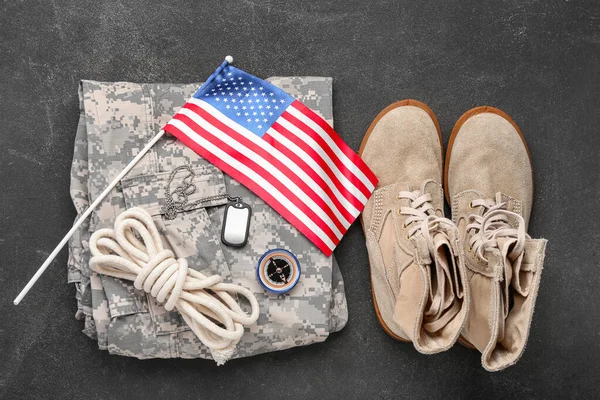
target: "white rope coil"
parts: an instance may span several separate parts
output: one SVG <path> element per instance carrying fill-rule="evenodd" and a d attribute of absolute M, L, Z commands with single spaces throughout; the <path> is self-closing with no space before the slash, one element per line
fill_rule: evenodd
<path fill-rule="evenodd" d="M 172 251 L 164 248 L 157 229 L 151 217 L 144 209 L 136 207 L 127 210 L 117 217 L 113 229 L 99 229 L 90 238 L 91 257 L 90 268 L 97 273 L 131 281 L 136 289 L 149 293 L 165 306 L 167 310 L 177 309 L 191 329 L 204 344 L 209 347 L 216 361 L 220 364 L 229 358 L 244 332 L 244 326 L 255 323 L 259 314 L 259 306 L 255 296 L 250 290 L 238 285 L 222 282 L 222 277 L 218 275 L 208 277 L 197 271 L 189 268 L 185 258 L 176 259 Z M 231 294 L 239 294 L 247 298 L 251 306 L 251 314 L 247 315 L 241 308 Z"/>

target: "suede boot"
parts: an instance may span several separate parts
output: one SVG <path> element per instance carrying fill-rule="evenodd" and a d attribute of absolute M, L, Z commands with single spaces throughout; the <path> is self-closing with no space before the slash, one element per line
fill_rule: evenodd
<path fill-rule="evenodd" d="M 469 304 L 468 288 L 464 286 L 466 272 L 458 245 L 459 235 L 457 227 L 444 216 L 443 190 L 441 184 L 443 165 L 441 133 L 436 117 L 426 105 L 414 100 L 404 100 L 390 105 L 380 113 L 371 125 L 358 152 L 380 180 L 379 184 L 366 206 L 361 218 L 369 255 L 373 301 L 379 321 L 387 333 L 400 341 L 411 341 L 419 352 L 430 354 L 446 350 L 455 343 L 465 322 Z"/>
<path fill-rule="evenodd" d="M 527 231 L 533 200 L 533 173 L 528 149 L 520 129 L 510 117 L 500 110 L 490 107 L 479 107 L 466 112 L 456 124 L 451 135 L 447 152 L 444 177 L 447 200 L 451 204 L 453 219 L 460 231 L 460 244 L 467 269 L 467 280 L 471 295 L 471 305 L 460 342 L 482 352 L 482 365 L 489 371 L 501 370 L 517 362 L 524 350 L 528 337 L 543 266 L 546 240 L 529 238 Z"/>

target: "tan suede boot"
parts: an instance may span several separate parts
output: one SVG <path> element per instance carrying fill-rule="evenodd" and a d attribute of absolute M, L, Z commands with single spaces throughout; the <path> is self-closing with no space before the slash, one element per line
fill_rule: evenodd
<path fill-rule="evenodd" d="M 471 298 L 471 307 L 461 338 L 461 343 L 479 350 L 482 354 L 482 365 L 489 371 L 501 370 L 517 362 L 523 352 L 528 337 L 543 265 L 546 243 L 544 239 L 531 239 L 526 233 L 533 201 L 533 174 L 528 150 L 522 134 L 515 122 L 503 111 L 490 107 L 478 107 L 467 112 L 457 122 L 452 132 L 448 146 L 444 177 L 447 198 L 452 207 L 453 221 L 459 226 L 461 243 L 464 253 Z"/>
<path fill-rule="evenodd" d="M 414 100 L 404 100 L 390 105 L 380 113 L 371 125 L 358 152 L 380 180 L 379 184 L 366 206 L 361 219 L 365 233 L 370 262 L 373 301 L 378 318 L 385 331 L 397 340 L 412 341 L 418 351 L 429 354 L 447 350 L 455 343 L 464 324 L 468 309 L 468 291 L 463 285 L 466 278 L 466 270 L 458 253 L 459 231 L 451 221 L 443 217 L 443 192 L 441 184 L 443 165 L 441 133 L 436 117 L 426 105 Z"/>

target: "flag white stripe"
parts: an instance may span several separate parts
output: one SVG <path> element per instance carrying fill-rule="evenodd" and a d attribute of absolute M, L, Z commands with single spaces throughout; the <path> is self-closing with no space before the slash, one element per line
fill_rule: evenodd
<path fill-rule="evenodd" d="M 315 182 L 308 174 L 281 152 L 266 141 L 244 127 L 226 117 L 221 117 L 222 113 L 208 103 L 198 99 L 192 98 L 189 102 L 201 108 L 213 116 L 233 130 L 241 134 L 246 138 L 270 153 L 279 159 L 289 168 L 306 184 L 313 189 L 322 200 L 329 206 L 336 216 L 339 221 L 346 229 L 350 226 L 350 222 L 341 214 L 338 207 L 336 207 L 320 185 Z M 355 218 L 361 212 L 349 202 L 339 191 L 323 170 L 315 163 L 311 167 L 316 174 L 323 178 L 327 177 L 328 182 L 328 187 L 332 190 L 343 207 Z M 284 146 L 289 147 L 286 143 Z"/>
<path fill-rule="evenodd" d="M 214 126 L 190 109 L 184 108 L 178 112 L 187 116 L 204 129 L 215 137 L 241 153 L 262 167 L 267 171 L 284 186 L 290 188 L 299 199 L 303 203 L 315 213 L 332 231 L 338 240 L 342 238 L 343 234 L 339 230 L 329 215 L 289 178 L 261 156 L 252 150 Z M 213 116 L 221 121 L 219 117 L 220 112 L 217 111 L 218 114 Z"/>
<path fill-rule="evenodd" d="M 305 124 L 323 139 L 332 150 L 337 157 L 346 167 L 349 170 L 360 179 L 360 180 L 370 191 L 374 191 L 374 186 L 358 166 L 351 160 L 347 156 L 337 145 L 333 139 L 316 123 L 301 111 L 295 108 L 293 104 L 286 110 L 292 115 Z"/>
<path fill-rule="evenodd" d="M 292 202 L 285 196 L 267 180 L 253 170 L 229 155 L 224 151 L 202 137 L 195 132 L 183 122 L 175 119 L 168 122 L 174 126 L 199 145 L 244 175 L 249 179 L 266 190 L 294 215 L 309 229 L 317 236 L 332 250 L 336 247 L 332 240 L 323 231 Z"/>
<path fill-rule="evenodd" d="M 315 160 L 311 157 L 301 148 L 274 129 L 271 128 L 266 132 L 277 141 L 295 153 L 313 169 L 316 173 L 320 175 L 334 193 L 343 206 L 350 212 L 353 217 L 357 217 L 361 212 L 351 203 L 347 199 L 339 190 L 328 175 L 322 169 Z"/>
<path fill-rule="evenodd" d="M 282 116 L 276 122 L 285 128 L 299 139 L 306 143 L 310 147 L 317 152 L 340 180 L 345 188 L 350 192 L 364 205 L 367 201 L 367 199 L 361 191 L 351 182 L 342 173 L 337 166 L 320 146 L 311 138 L 305 133 L 290 122 L 288 121 Z"/>

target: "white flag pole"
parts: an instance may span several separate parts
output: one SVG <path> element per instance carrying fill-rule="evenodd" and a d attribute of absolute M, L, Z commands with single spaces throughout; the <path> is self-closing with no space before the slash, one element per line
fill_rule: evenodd
<path fill-rule="evenodd" d="M 91 213 L 103 200 L 121 180 L 136 164 L 165 133 L 162 129 L 121 172 L 84 212 L 73 226 L 52 252 L 23 289 L 15 299 L 13 304 L 18 305 L 31 288 L 37 281 L 75 232 L 83 223 L 88 218 Z"/>
<path fill-rule="evenodd" d="M 44 262 L 13 302 L 17 306 L 48 267 L 75 232 L 89 216 L 92 212 L 104 199 L 120 181 L 154 145 L 166 132 L 162 129 L 136 156 L 115 178 L 109 185 L 86 210 L 81 216 Z M 227 56 L 224 61 L 202 86 L 200 90 L 214 79 L 226 65 L 233 62 L 233 57 Z"/>

